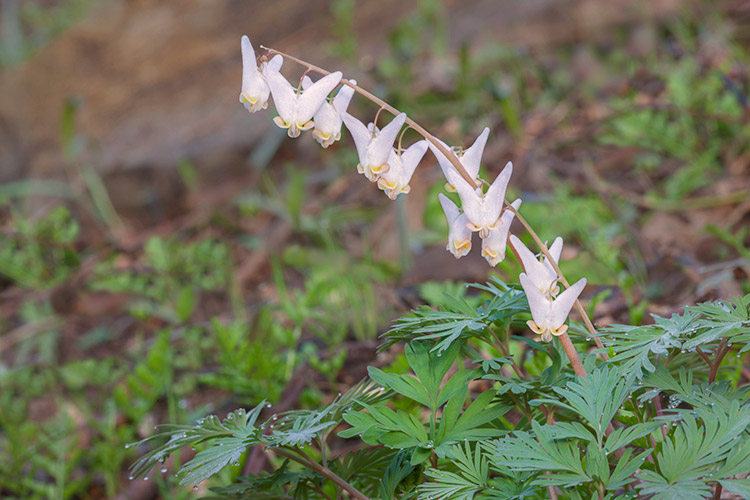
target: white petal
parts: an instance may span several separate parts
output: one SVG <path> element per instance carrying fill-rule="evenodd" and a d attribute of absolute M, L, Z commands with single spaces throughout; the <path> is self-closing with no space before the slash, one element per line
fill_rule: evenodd
<path fill-rule="evenodd" d="M 510 210 L 506 209 L 501 218 L 502 223 L 509 226 L 512 222 L 516 214 Z M 518 198 L 511 203 L 511 206 L 517 211 L 519 210 L 522 203 L 522 199 Z"/>
<path fill-rule="evenodd" d="M 382 128 L 372 141 L 368 150 L 368 154 L 371 164 L 376 166 L 385 163 L 392 148 L 395 140 L 406 119 L 406 113 L 399 113 L 389 124 Z"/>
<path fill-rule="evenodd" d="M 281 55 L 277 54 L 267 63 L 266 62 L 266 67 L 274 71 L 279 72 L 283 64 L 283 58 Z"/>
<path fill-rule="evenodd" d="M 563 239 L 558 236 L 550 247 L 548 247 L 548 251 L 556 264 L 560 262 L 559 261 L 563 246 Z M 557 277 L 557 273 L 556 272 L 545 256 L 543 261 L 550 275 Z"/>
<path fill-rule="evenodd" d="M 512 245 L 521 261 L 522 266 L 526 275 L 542 293 L 547 293 L 552 283 L 557 277 L 555 273 L 550 274 L 546 265 L 538 260 L 535 254 L 530 251 L 514 234 L 510 236 Z"/>
<path fill-rule="evenodd" d="M 478 137 L 474 143 L 470 148 L 466 149 L 460 160 L 462 164 L 469 174 L 474 178 L 478 176 L 482 155 L 486 145 L 490 129 L 486 127 Z"/>
<path fill-rule="evenodd" d="M 482 254 L 493 267 L 504 259 L 506 251 L 508 237 L 510 226 L 515 215 L 512 211 L 506 209 L 501 217 L 501 221 L 490 233 L 488 237 L 482 240 Z M 517 199 L 511 204 L 517 211 L 521 204 L 521 199 Z"/>
<path fill-rule="evenodd" d="M 549 319 L 550 325 L 550 329 L 558 329 L 564 323 L 568 316 L 573 305 L 584 288 L 586 284 L 587 280 L 583 278 L 558 295 L 552 303 Z"/>
<path fill-rule="evenodd" d="M 314 83 L 312 79 L 307 75 L 304 75 L 302 79 L 301 85 L 303 90 L 306 90 L 311 87 Z"/>
<path fill-rule="evenodd" d="M 549 320 L 551 312 L 552 303 L 537 287 L 525 273 L 519 274 L 519 280 L 526 294 L 533 320 L 542 329 L 549 329 Z"/>
<path fill-rule="evenodd" d="M 461 200 L 463 210 L 470 222 L 477 226 L 483 226 L 483 200 L 476 190 L 467 183 L 460 174 L 454 170 L 448 170 L 445 172 L 449 183 L 453 185 L 458 193 Z"/>
<path fill-rule="evenodd" d="M 488 220 L 492 219 L 496 220 L 503 208 L 506 190 L 513 170 L 511 162 L 508 162 L 505 167 L 492 183 L 484 197 L 485 201 L 485 209 L 487 213 Z M 493 215 L 497 210 L 497 216 Z"/>
<path fill-rule="evenodd" d="M 285 121 L 290 122 L 294 121 L 294 117 L 297 97 L 295 90 L 281 73 L 269 69 L 266 73 L 266 80 L 273 96 L 275 106 L 280 117 Z"/>
<path fill-rule="evenodd" d="M 258 76 L 258 71 L 255 53 L 249 38 L 244 34 L 241 39 L 241 48 L 243 69 L 242 82 L 242 91 L 244 91 L 250 86 L 252 79 L 257 78 Z"/>
<path fill-rule="evenodd" d="M 455 169 L 451 162 L 431 143 L 429 143 L 429 147 L 432 152 L 438 161 L 440 167 L 443 172 L 444 176 L 448 177 L 447 172 Z M 451 152 L 451 148 L 449 146 L 439 139 L 435 138 L 445 149 Z"/>
<path fill-rule="evenodd" d="M 336 110 L 340 114 L 345 113 L 355 92 L 353 88 L 348 86 L 349 85 L 344 85 L 339 91 L 335 97 L 334 96 L 333 104 Z M 356 80 L 349 80 L 352 84 L 356 85 Z"/>
<path fill-rule="evenodd" d="M 366 158 L 367 147 L 372 139 L 372 134 L 364 124 L 357 118 L 347 113 L 342 113 L 341 118 L 352 136 L 359 156 L 360 163 L 364 162 Z"/>
<path fill-rule="evenodd" d="M 342 77 L 342 73 L 338 71 L 325 76 L 317 81 L 299 96 L 299 105 L 296 118 L 297 122 L 304 123 L 310 120 L 326 99 L 326 97 L 339 83 Z"/>
<path fill-rule="evenodd" d="M 453 223 L 459 215 L 460 213 L 458 206 L 449 198 L 442 193 L 439 193 L 438 197 L 442 208 L 446 216 L 449 226 Z"/>
<path fill-rule="evenodd" d="M 402 153 L 402 165 L 403 169 L 402 176 L 404 180 L 404 184 L 408 184 L 416 168 L 425 154 L 428 147 L 428 142 L 425 140 L 420 140 L 410 146 L 407 150 Z"/>

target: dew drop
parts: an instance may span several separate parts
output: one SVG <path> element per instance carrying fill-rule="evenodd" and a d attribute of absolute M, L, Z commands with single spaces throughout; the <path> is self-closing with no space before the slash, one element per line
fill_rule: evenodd
<path fill-rule="evenodd" d="M 162 467 L 160 470 L 161 473 L 166 473 L 168 469 L 166 468 L 168 467 Z"/>
<path fill-rule="evenodd" d="M 193 486 L 193 490 L 196 491 L 198 490 L 198 486 L 197 484 Z"/>
<path fill-rule="evenodd" d="M 130 475 L 132 476 L 129 476 L 129 480 L 132 480 L 130 481 L 134 480 L 134 476 Z"/>
<path fill-rule="evenodd" d="M 148 477 L 147 476 L 143 478 L 144 481 L 148 481 Z"/>
<path fill-rule="evenodd" d="M 269 402 L 266 406 L 266 408 L 271 408 L 272 406 Z"/>

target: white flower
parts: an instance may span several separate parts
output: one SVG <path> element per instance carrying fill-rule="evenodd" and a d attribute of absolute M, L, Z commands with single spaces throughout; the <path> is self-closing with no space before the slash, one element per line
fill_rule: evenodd
<path fill-rule="evenodd" d="M 489 135 L 490 129 L 486 127 L 478 137 L 472 146 L 456 154 L 461 164 L 473 179 L 477 179 L 480 167 L 481 158 Z M 430 148 L 437 159 L 440 167 L 447 178 L 449 176 L 446 172 L 455 170 L 455 168 L 447 158 L 431 143 Z M 453 149 L 440 140 L 436 140 L 448 150 L 450 151 Z M 450 182 L 446 187 L 448 191 L 455 191 L 455 188 Z"/>
<path fill-rule="evenodd" d="M 559 292 L 559 288 L 556 283 L 558 278 L 558 275 L 548 260 L 546 255 L 541 262 L 535 254 L 528 249 L 515 235 L 510 235 L 511 243 L 521 261 L 522 266 L 528 278 L 546 297 L 551 298 Z M 553 243 L 548 249 L 550 254 L 553 258 L 555 263 L 558 263 L 562 251 L 563 241 L 561 237 L 557 237 Z"/>
<path fill-rule="evenodd" d="M 340 139 L 342 123 L 341 114 L 345 113 L 352 98 L 354 93 L 354 88 L 344 85 L 330 103 L 325 100 L 313 117 L 315 127 L 312 134 L 314 138 L 324 149 Z M 313 85 L 313 81 L 307 76 L 302 79 L 302 88 L 306 91 Z M 350 82 L 356 85 L 355 79 Z"/>
<path fill-rule="evenodd" d="M 262 109 L 266 109 L 270 91 L 264 76 L 265 71 L 267 68 L 278 72 L 283 64 L 283 58 L 279 54 L 267 62 L 261 63 L 260 68 L 258 67 L 254 50 L 247 36 L 242 36 L 241 41 L 241 46 L 243 69 L 241 92 L 239 98 L 240 103 L 244 105 L 246 109 L 252 113 Z"/>
<path fill-rule="evenodd" d="M 507 242 L 510 226 L 516 213 L 506 209 L 502 214 L 500 218 L 500 222 L 494 229 L 490 230 L 489 236 L 482 240 L 482 255 L 491 266 L 495 266 L 504 259 L 506 251 Z M 518 210 L 522 202 L 520 197 L 511 204 L 515 210 Z"/>
<path fill-rule="evenodd" d="M 471 186 L 454 170 L 445 171 L 449 181 L 456 189 L 461 199 L 463 211 L 469 219 L 471 231 L 478 231 L 481 238 L 487 238 L 498 222 L 503 205 L 506 189 L 512 173 L 512 163 L 508 162 L 505 167 L 490 186 L 486 193 L 482 192 L 481 186 L 475 189 Z"/>
<path fill-rule="evenodd" d="M 410 193 L 410 188 L 409 183 L 417 166 L 423 157 L 427 149 L 428 145 L 427 140 L 421 140 L 411 145 L 406 151 L 399 153 L 392 149 L 390 153 L 388 161 L 389 169 L 381 174 L 377 182 L 379 189 L 383 190 L 390 199 L 395 200 L 400 193 Z"/>
<path fill-rule="evenodd" d="M 469 253 L 471 249 L 471 242 L 472 232 L 467 226 L 468 220 L 465 214 L 461 213 L 456 204 L 443 194 L 439 193 L 439 199 L 449 225 L 449 231 L 448 242 L 446 249 L 456 257 L 457 259 Z"/>
<path fill-rule="evenodd" d="M 279 116 L 275 117 L 274 121 L 279 127 L 288 129 L 288 135 L 293 138 L 298 137 L 300 132 L 312 128 L 314 124 L 311 119 L 325 101 L 327 96 L 339 83 L 342 77 L 342 72 L 334 72 L 320 79 L 303 92 L 296 91 L 281 73 L 269 67 L 265 74 Z"/>
<path fill-rule="evenodd" d="M 552 301 L 540 291 L 535 284 L 525 273 L 521 273 L 519 278 L 528 300 L 533 320 L 526 322 L 530 329 L 541 336 L 543 341 L 551 341 L 552 335 L 559 336 L 566 332 L 568 328 L 564 323 L 568 316 L 573 305 L 582 291 L 586 284 L 586 278 L 582 279 L 564 291 Z"/>
<path fill-rule="evenodd" d="M 372 122 L 366 126 L 358 119 L 346 112 L 341 115 L 344 123 L 352 135 L 359 157 L 358 172 L 363 173 L 371 182 L 375 182 L 379 176 L 387 172 L 389 168 L 388 159 L 393 148 L 393 144 L 401 128 L 406 120 L 406 114 L 402 113 L 398 115 L 380 131 Z"/>

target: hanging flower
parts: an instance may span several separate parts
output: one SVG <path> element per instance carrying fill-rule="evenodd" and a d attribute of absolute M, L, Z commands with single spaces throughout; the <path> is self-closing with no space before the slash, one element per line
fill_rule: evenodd
<path fill-rule="evenodd" d="M 341 115 L 343 121 L 353 138 L 359 157 L 358 172 L 363 174 L 372 182 L 376 182 L 378 178 L 390 168 L 388 161 L 395 140 L 406 119 L 406 114 L 402 113 L 398 115 L 380 131 L 372 122 L 366 126 L 358 119 L 346 112 Z"/>
<path fill-rule="evenodd" d="M 507 208 L 502 214 L 499 222 L 494 229 L 490 230 L 489 236 L 482 240 L 482 255 L 487 261 L 493 267 L 503 260 L 505 256 L 510 226 L 516 214 Z M 522 201 L 520 198 L 510 204 L 516 211 L 520 208 Z"/>
<path fill-rule="evenodd" d="M 449 225 L 448 243 L 446 249 L 458 259 L 459 258 L 468 254 L 472 245 L 471 241 L 472 233 L 467 225 L 469 222 L 465 214 L 460 211 L 457 205 L 441 192 L 438 196 Z"/>
<path fill-rule="evenodd" d="M 343 85 L 331 102 L 325 100 L 313 117 L 314 129 L 312 134 L 314 139 L 324 148 L 326 148 L 341 138 L 341 132 L 342 122 L 341 115 L 345 113 L 352 98 L 355 90 L 347 85 Z M 312 79 L 304 75 L 302 82 L 302 88 L 306 91 L 314 85 Z M 356 80 L 350 80 L 355 86 Z"/>
<path fill-rule="evenodd" d="M 548 298 L 554 297 L 559 291 L 559 287 L 557 284 L 558 275 L 545 255 L 541 260 L 523 244 L 521 240 L 514 235 L 510 236 L 512 246 L 518 255 L 525 273 L 530 281 Z M 548 250 L 555 263 L 558 263 L 562 251 L 563 239 L 558 236 Z"/>
<path fill-rule="evenodd" d="M 473 231 L 478 231 L 481 238 L 487 238 L 492 230 L 496 227 L 502 210 L 506 189 L 512 173 L 512 163 L 508 162 L 505 167 L 490 186 L 486 193 L 482 192 L 481 186 L 475 189 L 471 186 L 454 170 L 446 171 L 448 181 L 456 188 L 461 200 L 463 210 L 470 222 L 469 228 Z"/>
<path fill-rule="evenodd" d="M 408 194 L 411 190 L 409 183 L 417 166 L 423 157 L 427 149 L 428 145 L 427 140 L 422 140 L 413 144 L 405 151 L 398 153 L 392 149 L 389 156 L 388 162 L 389 168 L 386 172 L 382 173 L 377 181 L 378 188 L 383 190 L 390 199 L 395 200 L 400 193 Z"/>
<path fill-rule="evenodd" d="M 477 178 L 479 172 L 481 159 L 489 134 L 490 129 L 485 127 L 472 146 L 465 150 L 461 151 L 456 154 L 461 164 L 473 179 L 478 182 Z M 431 143 L 429 147 L 437 159 L 440 167 L 446 177 L 449 177 L 446 172 L 455 170 L 455 168 L 449 160 Z M 455 191 L 455 187 L 449 182 L 446 186 L 446 189 L 451 192 Z M 453 149 L 437 138 L 436 140 L 448 150 L 450 151 Z"/>
<path fill-rule="evenodd" d="M 258 67 L 254 50 L 247 36 L 242 36 L 241 41 L 241 48 L 243 68 L 241 91 L 239 100 L 248 111 L 253 113 L 261 109 L 266 109 L 270 92 L 269 88 L 264 75 L 266 68 L 278 72 L 283 64 L 283 58 L 279 55 L 273 57 L 270 61 L 261 63 L 260 67 Z"/>
<path fill-rule="evenodd" d="M 295 90 L 282 74 L 269 68 L 265 74 L 278 114 L 273 120 L 279 127 L 287 129 L 289 137 L 295 138 L 299 136 L 301 132 L 313 128 L 314 124 L 312 118 L 326 100 L 326 96 L 338 85 L 342 77 L 342 72 L 334 72 L 322 78 L 303 91 Z"/>
<path fill-rule="evenodd" d="M 574 303 L 586 285 L 586 278 L 582 279 L 558 295 L 554 300 L 550 300 L 547 296 L 540 291 L 536 285 L 525 273 L 521 273 L 519 279 L 527 297 L 533 319 L 527 322 L 530 329 L 536 333 L 541 335 L 542 341 L 550 341 L 552 337 L 561 335 L 567 331 L 568 326 L 564 324 Z"/>

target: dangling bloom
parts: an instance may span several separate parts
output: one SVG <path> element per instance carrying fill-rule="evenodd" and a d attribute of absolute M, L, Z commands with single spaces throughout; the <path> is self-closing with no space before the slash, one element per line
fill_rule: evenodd
<path fill-rule="evenodd" d="M 312 120 L 314 115 L 325 101 L 327 96 L 339 83 L 342 77 L 342 72 L 334 72 L 320 79 L 303 92 L 296 91 L 282 74 L 269 68 L 266 72 L 266 80 L 273 96 L 278 115 L 273 121 L 280 127 L 288 129 L 288 137 L 297 138 L 301 132 L 313 128 L 314 124 Z"/>
<path fill-rule="evenodd" d="M 507 242 L 510 226 L 516 214 L 507 208 L 502 214 L 499 222 L 494 229 L 490 230 L 489 236 L 482 240 L 482 255 L 491 266 L 495 266 L 504 259 L 506 251 Z M 521 205 L 522 201 L 519 197 L 511 205 L 517 211 Z"/>
<path fill-rule="evenodd" d="M 405 151 L 398 153 L 392 149 L 389 156 L 388 162 L 389 168 L 386 172 L 382 173 L 377 181 L 379 189 L 383 190 L 390 199 L 395 200 L 400 193 L 410 193 L 410 188 L 409 183 L 417 166 L 423 157 L 427 149 L 428 145 L 427 140 L 420 140 L 412 145 Z"/>
<path fill-rule="evenodd" d="M 325 100 L 313 117 L 313 121 L 315 127 L 312 134 L 314 138 L 324 149 L 340 139 L 342 123 L 341 114 L 345 113 L 354 93 L 354 89 L 344 84 L 331 102 Z M 313 81 L 308 76 L 304 76 L 302 82 L 302 88 L 306 91 L 313 85 Z M 356 84 L 356 80 L 351 80 L 351 83 Z"/>
<path fill-rule="evenodd" d="M 458 159 L 469 175 L 477 182 L 481 159 L 488 137 L 490 129 L 485 127 L 472 146 L 467 149 L 457 153 Z M 437 159 L 440 167 L 447 178 L 447 172 L 455 169 L 449 160 L 431 143 L 429 147 Z M 447 191 L 455 192 L 455 187 L 449 182 L 446 186 Z M 443 142 L 437 139 L 447 150 L 451 151 L 453 149 Z"/>
<path fill-rule="evenodd" d="M 448 243 L 446 249 L 456 257 L 457 259 L 469 253 L 472 245 L 471 241 L 472 233 L 468 226 L 469 221 L 465 214 L 461 213 L 457 205 L 441 192 L 438 196 L 449 225 Z"/>
<path fill-rule="evenodd" d="M 552 300 L 543 294 L 525 273 L 521 273 L 519 279 L 527 297 L 533 319 L 527 322 L 529 329 L 542 336 L 542 341 L 550 341 L 552 337 L 561 335 L 567 331 L 568 326 L 564 324 L 573 305 L 587 283 L 584 277 Z"/>
<path fill-rule="evenodd" d="M 551 298 L 559 292 L 559 287 L 557 284 L 558 275 L 548 260 L 546 255 L 541 262 L 535 254 L 528 249 L 514 234 L 510 236 L 512 245 L 519 257 L 523 268 L 528 278 L 546 297 Z M 550 254 L 553 258 L 555 263 L 558 263 L 562 251 L 563 241 L 561 237 L 557 237 L 553 243 L 548 249 Z"/>
<path fill-rule="evenodd" d="M 249 112 L 253 113 L 261 109 L 267 108 L 270 91 L 264 75 L 266 68 L 278 72 L 283 64 L 283 56 L 277 55 L 267 62 L 264 62 L 258 67 L 254 50 L 247 36 L 242 36 L 241 41 L 241 47 L 243 66 L 242 85 L 239 100 Z"/>
<path fill-rule="evenodd" d="M 487 192 L 483 193 L 481 187 L 475 189 L 471 186 L 454 170 L 446 170 L 447 179 L 456 189 L 461 199 L 463 209 L 470 222 L 470 230 L 477 231 L 482 239 L 489 237 L 490 231 L 496 227 L 502 210 L 506 189 L 512 173 L 512 163 L 508 162 L 505 167 L 490 186 Z"/>
<path fill-rule="evenodd" d="M 359 158 L 357 169 L 359 173 L 363 173 L 372 182 L 376 182 L 379 176 L 387 172 L 390 167 L 388 161 L 390 154 L 393 149 L 393 144 L 401 128 L 406 120 L 406 114 L 402 113 L 398 115 L 380 131 L 372 122 L 366 126 L 355 117 L 347 113 L 341 115 L 344 123 L 350 132 L 355 143 Z"/>

